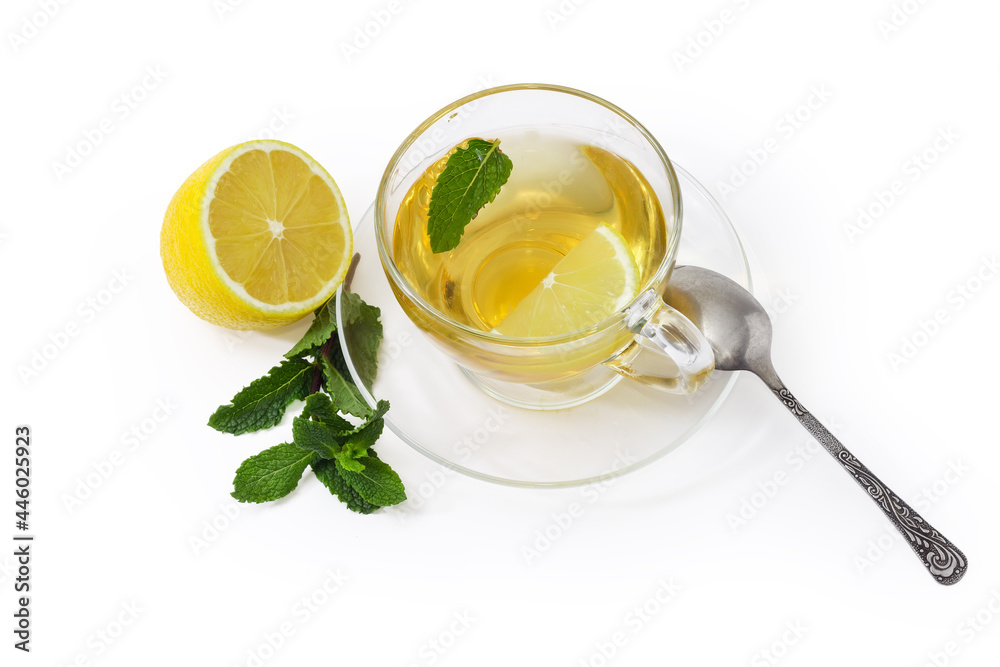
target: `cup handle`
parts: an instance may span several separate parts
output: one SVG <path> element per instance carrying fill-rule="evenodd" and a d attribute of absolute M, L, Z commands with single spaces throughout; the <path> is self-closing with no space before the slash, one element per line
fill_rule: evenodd
<path fill-rule="evenodd" d="M 687 317 L 669 305 L 653 290 L 648 290 L 639 296 L 625 312 L 627 326 L 637 336 L 630 344 L 614 357 L 605 361 L 605 365 L 626 378 L 675 394 L 689 394 L 697 390 L 711 375 L 715 365 L 714 353 L 708 341 Z M 672 377 L 649 374 L 636 370 L 633 363 L 643 347 L 653 349 L 669 358 L 677 366 L 677 374 Z"/>

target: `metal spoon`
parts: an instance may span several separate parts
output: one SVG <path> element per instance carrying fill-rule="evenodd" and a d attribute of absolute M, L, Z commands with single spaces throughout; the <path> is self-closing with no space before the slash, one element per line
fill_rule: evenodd
<path fill-rule="evenodd" d="M 664 293 L 664 300 L 683 313 L 702 331 L 710 343 L 715 355 L 715 369 L 727 371 L 747 370 L 758 376 L 797 419 L 867 492 L 905 539 L 937 582 L 948 586 L 958 582 L 967 571 L 967 559 L 963 553 L 885 485 L 837 440 L 786 388 L 774 370 L 770 356 L 772 329 L 770 320 L 761 304 L 744 288 L 717 272 L 694 266 L 677 266 Z"/>

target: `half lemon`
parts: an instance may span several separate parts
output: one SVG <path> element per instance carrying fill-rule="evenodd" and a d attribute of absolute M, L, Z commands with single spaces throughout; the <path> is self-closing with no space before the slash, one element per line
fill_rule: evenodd
<path fill-rule="evenodd" d="M 331 297 L 344 278 L 352 257 L 352 234 L 346 206 L 336 183 L 320 164 L 299 148 L 281 141 L 251 141 L 226 149 L 206 162 L 185 181 L 168 205 L 161 233 L 161 256 L 169 284 L 180 300 L 202 319 L 232 329 L 267 329 L 294 322 L 315 309 Z"/>

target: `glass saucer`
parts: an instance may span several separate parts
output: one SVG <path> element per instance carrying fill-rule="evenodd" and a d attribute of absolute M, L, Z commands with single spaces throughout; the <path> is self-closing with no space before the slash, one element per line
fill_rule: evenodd
<path fill-rule="evenodd" d="M 738 374 L 716 374 L 694 395 L 676 396 L 625 379 L 594 400 L 572 408 L 544 411 L 514 408 L 481 392 L 452 360 L 439 351 L 407 317 L 394 298 L 379 260 L 374 231 L 374 207 L 369 208 L 355 229 L 354 249 L 362 255 L 351 288 L 370 304 L 380 308 L 385 337 L 380 348 L 378 375 L 372 387 L 363 385 L 355 368 L 345 337 L 338 290 L 337 319 L 350 373 L 372 406 L 376 397 L 390 401 L 392 407 L 384 420 L 388 429 L 421 453 L 454 470 L 495 483 L 533 487 L 560 487 L 590 483 L 614 477 L 651 463 L 689 439 L 717 411 L 734 386 Z M 717 270 L 751 290 L 750 268 L 740 240 L 728 217 L 708 191 L 683 169 L 674 164 L 680 183 L 684 211 L 682 235 L 676 265 L 693 264 Z"/>

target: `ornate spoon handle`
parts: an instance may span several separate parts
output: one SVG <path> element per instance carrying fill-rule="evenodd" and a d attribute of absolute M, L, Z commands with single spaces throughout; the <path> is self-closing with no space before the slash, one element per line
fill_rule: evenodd
<path fill-rule="evenodd" d="M 963 552 L 933 527 L 905 502 L 882 482 L 837 440 L 791 393 L 771 370 L 770 377 L 760 376 L 781 402 L 818 441 L 868 493 L 904 538 L 936 581 L 944 585 L 951 585 L 958 582 L 966 573 L 968 562 Z"/>

